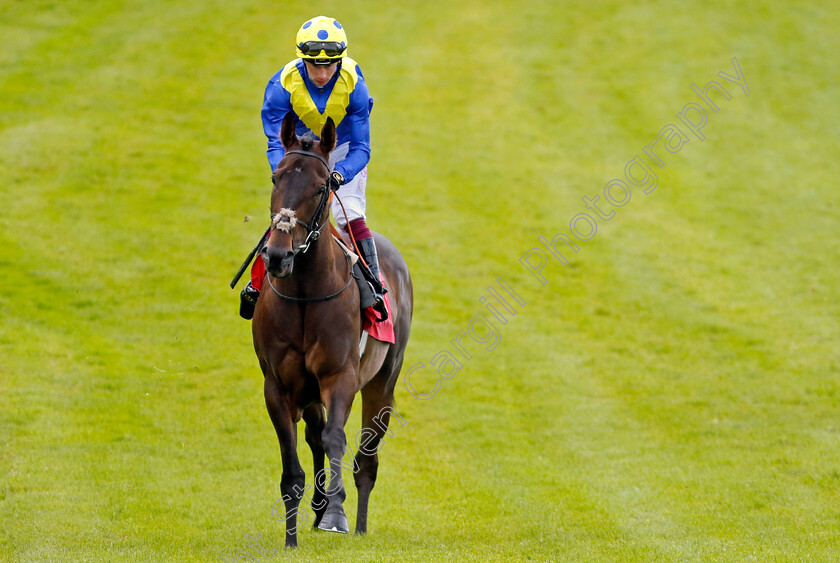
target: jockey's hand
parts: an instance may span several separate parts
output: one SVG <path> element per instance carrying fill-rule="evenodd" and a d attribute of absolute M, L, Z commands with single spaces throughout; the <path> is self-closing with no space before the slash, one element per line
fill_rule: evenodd
<path fill-rule="evenodd" d="M 345 183 L 344 177 L 341 173 L 337 171 L 333 171 L 330 176 L 329 181 L 329 186 L 331 190 L 336 191 Z"/>

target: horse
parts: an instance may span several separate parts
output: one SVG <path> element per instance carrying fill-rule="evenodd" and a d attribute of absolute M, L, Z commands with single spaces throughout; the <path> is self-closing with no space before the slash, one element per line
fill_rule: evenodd
<path fill-rule="evenodd" d="M 320 236 L 329 222 L 329 156 L 337 141 L 334 121 L 328 117 L 318 140 L 296 137 L 294 117 L 290 111 L 281 124 L 280 138 L 286 153 L 272 175 L 270 235 L 261 253 L 267 271 L 262 294 L 257 301 L 252 326 L 254 348 L 264 377 L 264 393 L 267 410 L 279 440 L 282 462 L 281 490 L 286 522 L 285 546 L 297 547 L 297 514 L 306 479 L 297 454 L 297 423 L 304 418 L 306 442 L 312 450 L 315 487 L 311 502 L 315 517 L 314 526 L 322 530 L 349 533 L 343 502 L 346 496 L 341 469 L 347 441 L 344 429 L 357 391 L 362 393 L 362 444 L 354 458 L 354 480 L 359 494 L 355 533 L 367 533 L 368 501 L 377 476 L 379 443 L 386 433 L 394 399 L 394 390 L 403 362 L 413 311 L 413 287 L 407 264 L 395 246 L 382 235 L 374 233 L 380 264 L 389 293 L 395 340 L 393 344 L 368 339 L 360 360 L 360 338 L 362 331 L 359 291 L 351 275 L 351 257 L 332 236 Z M 324 465 L 325 455 L 331 472 L 327 487 Z"/>

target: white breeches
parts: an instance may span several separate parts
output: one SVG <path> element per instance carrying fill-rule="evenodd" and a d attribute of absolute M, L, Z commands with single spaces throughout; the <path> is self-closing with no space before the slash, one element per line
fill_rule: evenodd
<path fill-rule="evenodd" d="M 348 222 L 358 218 L 365 218 L 366 202 L 367 165 L 353 178 L 340 187 L 337 194 L 343 204 L 347 214 L 346 218 L 337 198 L 333 198 L 331 209 L 333 217 L 337 225 L 345 230 Z M 331 167 L 345 158 L 349 150 L 349 141 L 335 148 L 329 155 L 329 161 Z"/>

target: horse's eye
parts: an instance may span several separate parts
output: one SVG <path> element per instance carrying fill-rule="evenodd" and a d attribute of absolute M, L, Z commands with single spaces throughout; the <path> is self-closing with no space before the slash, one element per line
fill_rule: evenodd
<path fill-rule="evenodd" d="M 324 185 L 322 185 L 314 195 L 313 197 L 319 197 L 325 192 L 327 188 L 326 184 Z"/>

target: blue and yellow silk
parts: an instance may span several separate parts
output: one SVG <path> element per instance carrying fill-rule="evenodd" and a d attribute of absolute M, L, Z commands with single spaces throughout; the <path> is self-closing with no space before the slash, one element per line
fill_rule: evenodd
<path fill-rule="evenodd" d="M 288 111 L 293 111 L 297 119 L 296 132 L 300 137 L 309 132 L 318 139 L 327 118 L 331 116 L 337 127 L 337 146 L 349 142 L 349 150 L 345 159 L 334 166 L 348 182 L 367 165 L 370 158 L 370 135 L 369 118 L 373 103 L 360 68 L 353 59 L 343 57 L 335 74 L 323 88 L 319 88 L 309 79 L 304 62 L 300 59 L 293 60 L 271 78 L 266 88 L 262 112 L 263 127 L 268 140 L 267 155 L 272 172 L 286 152 L 279 138 L 281 122 Z"/>

